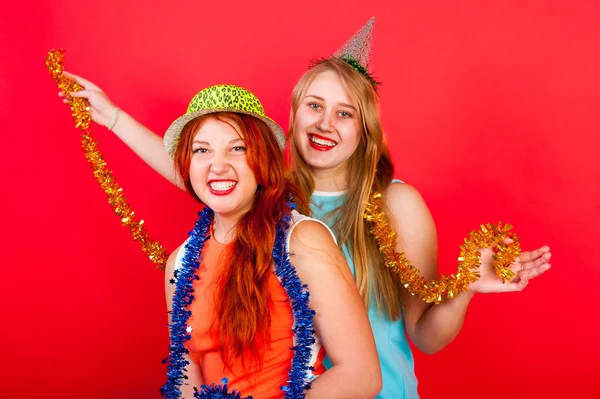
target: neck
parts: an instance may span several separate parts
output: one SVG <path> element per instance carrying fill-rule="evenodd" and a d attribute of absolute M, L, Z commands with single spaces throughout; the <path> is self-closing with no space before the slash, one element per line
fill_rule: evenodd
<path fill-rule="evenodd" d="M 227 244 L 234 240 L 235 234 L 235 227 L 238 221 L 239 221 L 239 217 L 235 216 L 231 216 L 220 214 L 215 213 L 213 224 L 213 238 L 220 243 Z"/>
<path fill-rule="evenodd" d="M 337 167 L 328 169 L 318 169 L 314 168 L 310 170 L 315 184 L 314 189 L 316 191 L 331 192 L 340 191 L 344 191 L 348 189 L 348 183 L 346 175 L 346 169 L 344 164 Z"/>

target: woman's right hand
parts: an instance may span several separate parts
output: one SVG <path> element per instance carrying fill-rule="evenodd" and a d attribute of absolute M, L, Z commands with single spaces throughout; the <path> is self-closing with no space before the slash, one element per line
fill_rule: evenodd
<path fill-rule="evenodd" d="M 77 75 L 64 71 L 63 75 L 68 78 L 73 80 L 84 88 L 82 90 L 75 92 L 71 92 L 67 95 L 61 91 L 58 96 L 63 98 L 63 102 L 68 103 L 70 102 L 70 97 L 79 98 L 85 98 L 89 102 L 90 116 L 93 121 L 98 124 L 108 128 L 111 124 L 117 121 L 112 119 L 115 118 L 118 109 L 101 89 L 91 82 Z"/>
<path fill-rule="evenodd" d="M 185 191 L 185 186 L 181 180 L 172 160 L 165 150 L 162 137 L 154 133 L 125 112 L 116 107 L 104 92 L 96 85 L 81 77 L 65 71 L 63 73 L 65 77 L 71 79 L 83 87 L 83 90 L 67 93 L 58 93 L 65 103 L 70 103 L 73 98 L 85 98 L 89 104 L 90 117 L 96 123 L 109 129 L 128 146 L 153 169 L 170 182 Z"/>

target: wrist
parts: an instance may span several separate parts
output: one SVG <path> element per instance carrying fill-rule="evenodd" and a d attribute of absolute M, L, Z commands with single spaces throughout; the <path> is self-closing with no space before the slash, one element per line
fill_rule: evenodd
<path fill-rule="evenodd" d="M 114 128 L 117 123 L 118 119 L 119 119 L 120 109 L 119 107 L 115 107 L 111 114 L 110 119 L 107 125 L 108 130 L 113 131 Z"/>

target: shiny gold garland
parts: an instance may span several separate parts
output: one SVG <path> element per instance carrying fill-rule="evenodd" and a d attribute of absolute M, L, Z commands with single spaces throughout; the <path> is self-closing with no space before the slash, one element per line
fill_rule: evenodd
<path fill-rule="evenodd" d="M 478 249 L 496 244 L 496 251 L 493 264 L 497 274 L 507 283 L 515 274 L 507 268 L 520 254 L 519 238 L 509 230 L 513 227 L 507 224 L 481 225 L 481 230 L 473 231 L 460 248 L 459 263 L 457 273 L 434 281 L 428 281 L 419 275 L 419 270 L 410 264 L 404 253 L 396 253 L 396 232 L 389 227 L 389 222 L 385 214 L 381 193 L 375 193 L 367 204 L 364 217 L 371 225 L 370 231 L 373 235 L 384 258 L 385 263 L 412 295 L 416 295 L 427 302 L 437 304 L 454 297 L 459 293 L 467 290 L 469 284 L 476 281 L 479 277 L 478 269 L 480 262 Z M 94 176 L 108 197 L 108 202 L 120 218 L 122 224 L 130 230 L 134 240 L 139 241 L 142 249 L 160 269 L 164 270 L 168 254 L 159 242 L 151 240 L 143 220 L 135 221 L 134 212 L 124 196 L 122 188 L 118 185 L 91 136 L 89 127 L 91 120 L 87 101 L 82 98 L 71 98 L 70 105 L 75 126 L 85 132 L 81 136 L 84 153 L 93 170 Z M 65 94 L 83 89 L 80 85 L 63 75 L 64 50 L 51 50 L 46 59 L 46 65 L 55 83 Z M 504 245 L 505 238 L 513 238 L 513 243 Z"/>
<path fill-rule="evenodd" d="M 123 226 L 127 227 L 131 233 L 135 241 L 139 241 L 143 251 L 149 256 L 150 260 L 156 264 L 159 269 L 164 270 L 168 254 L 160 243 L 151 239 L 147 230 L 144 225 L 144 220 L 136 221 L 134 212 L 123 194 L 123 190 L 115 180 L 103 157 L 90 133 L 90 124 L 91 120 L 88 103 L 85 99 L 71 97 L 70 104 L 73 118 L 76 127 L 85 132 L 81 136 L 84 153 L 93 171 L 94 176 L 107 196 L 108 202 L 119 217 Z M 63 75 L 64 50 L 50 50 L 46 59 L 46 65 L 53 79 L 59 88 L 66 94 L 83 89 L 80 85 Z"/>
<path fill-rule="evenodd" d="M 389 221 L 384 211 L 383 197 L 381 193 L 375 193 L 367 203 L 364 217 L 371 225 L 370 231 L 373 235 L 383 256 L 386 265 L 396 276 L 408 291 L 426 302 L 438 304 L 457 295 L 461 292 L 466 292 L 469 284 L 478 280 L 480 276 L 478 269 L 480 265 L 480 256 L 478 249 L 495 245 L 496 252 L 493 263 L 497 275 L 508 283 L 515 274 L 507 267 L 517 259 L 520 253 L 520 246 L 518 237 L 510 230 L 513 226 L 500 223 L 496 226 L 491 224 L 481 225 L 479 230 L 472 231 L 469 236 L 460 247 L 459 263 L 457 273 L 447 276 L 443 276 L 438 280 L 428 281 L 419 275 L 419 269 L 411 265 L 405 254 L 396 252 L 396 233 L 389 225 Z M 503 242 L 508 238 L 514 241 L 508 245 Z"/>

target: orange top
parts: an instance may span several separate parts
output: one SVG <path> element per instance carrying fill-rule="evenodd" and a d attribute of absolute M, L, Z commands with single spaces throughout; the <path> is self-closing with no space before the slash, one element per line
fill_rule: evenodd
<path fill-rule="evenodd" d="M 199 279 L 193 282 L 194 300 L 190 306 L 192 314 L 187 324 L 192 328 L 190 340 L 185 343 L 191 359 L 200 365 L 204 384 L 220 384 L 223 377 L 227 377 L 229 387 L 241 392 L 243 396 L 251 395 L 256 399 L 279 398 L 283 397 L 282 386 L 286 385 L 294 353 L 292 349 L 294 335 L 292 331 L 293 319 L 289 298 L 274 272 L 270 276 L 268 283 L 272 301 L 271 314 L 271 341 L 263 353 L 263 367 L 259 370 L 255 364 L 247 364 L 245 370 L 240 359 L 234 359 L 230 370 L 225 367 L 221 355 L 221 348 L 212 337 L 210 328 L 214 318 L 219 259 L 226 246 L 211 238 L 205 242 L 202 254 L 202 262 L 197 272 Z M 326 371 L 322 363 L 325 356 L 324 350 L 321 346 L 314 356 L 314 376 Z"/>

